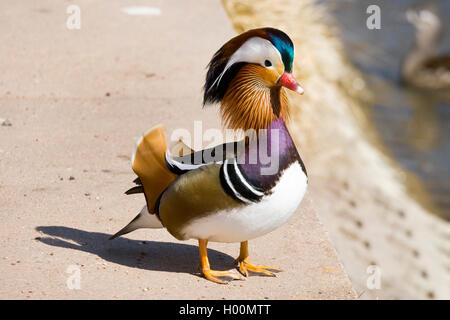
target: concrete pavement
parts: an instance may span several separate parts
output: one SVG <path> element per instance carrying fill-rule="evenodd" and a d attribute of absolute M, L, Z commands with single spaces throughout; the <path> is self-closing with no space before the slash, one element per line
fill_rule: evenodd
<path fill-rule="evenodd" d="M 164 123 L 168 137 L 177 127 L 192 130 L 194 121 L 201 120 L 204 129 L 220 127 L 215 108 L 201 109 L 201 93 L 206 66 L 213 53 L 235 33 L 219 1 L 139 1 L 139 5 L 160 9 L 161 15 L 128 15 L 122 8 L 138 5 L 133 1 L 75 1 L 81 10 L 81 30 L 68 30 L 66 26 L 68 2 L 58 3 L 48 0 L 27 3 L 8 0 L 0 3 L 0 71 L 0 118 L 8 118 L 12 126 L 0 126 L 0 213 L 2 219 L 0 245 L 0 298 L 35 299 L 222 299 L 339 299 L 354 298 L 354 292 L 323 227 L 318 220 L 308 195 L 289 223 L 268 235 L 250 242 L 250 254 L 255 263 L 277 266 L 284 270 L 277 278 L 251 277 L 246 281 L 235 281 L 226 286 L 210 283 L 197 275 L 198 251 L 195 241 L 179 242 L 164 230 L 140 230 L 114 241 L 106 239 L 136 215 L 144 203 L 142 196 L 124 196 L 123 191 L 130 187 L 134 175 L 130 166 L 130 155 L 139 136 L 153 125 Z M 218 269 L 229 269 L 240 245 L 212 243 L 209 247 L 212 266 Z M 67 287 L 75 270 L 80 270 L 80 289 Z"/>

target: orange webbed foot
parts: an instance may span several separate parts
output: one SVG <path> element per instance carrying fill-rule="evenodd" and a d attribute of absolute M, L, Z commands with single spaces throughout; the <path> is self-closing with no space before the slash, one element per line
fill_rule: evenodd
<path fill-rule="evenodd" d="M 207 240 L 199 240 L 200 261 L 200 265 L 199 269 L 202 274 L 207 280 L 220 284 L 226 284 L 229 282 L 224 280 L 226 279 L 235 280 L 245 280 L 245 278 L 242 278 L 239 274 L 228 271 L 221 271 L 211 270 L 207 254 Z M 225 279 L 219 279 L 224 277 Z"/>
<path fill-rule="evenodd" d="M 253 264 L 249 263 L 248 245 L 248 241 L 244 241 L 246 242 L 241 242 L 240 253 L 239 257 L 235 261 L 235 265 L 237 265 L 238 270 L 242 275 L 246 277 L 249 275 L 248 271 L 261 274 L 267 276 L 276 277 L 276 274 L 270 271 L 274 271 L 279 272 L 283 270 L 275 267 L 263 266 Z"/>
<path fill-rule="evenodd" d="M 246 277 L 248 276 L 248 271 L 265 275 L 266 276 L 276 277 L 276 274 L 268 270 L 270 270 L 279 272 L 283 271 L 281 269 L 274 267 L 264 266 L 252 264 L 248 262 L 248 259 L 242 260 L 237 259 L 236 258 L 235 263 L 237 266 L 240 273 Z"/>

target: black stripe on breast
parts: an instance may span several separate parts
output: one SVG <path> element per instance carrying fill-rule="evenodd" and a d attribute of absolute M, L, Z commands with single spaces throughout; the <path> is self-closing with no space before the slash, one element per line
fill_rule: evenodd
<path fill-rule="evenodd" d="M 233 191 L 230 187 L 225 178 L 224 173 L 224 166 L 222 165 L 220 169 L 219 176 L 221 185 L 224 190 L 227 194 L 233 198 L 238 201 L 242 201 L 238 198 L 237 198 Z"/>

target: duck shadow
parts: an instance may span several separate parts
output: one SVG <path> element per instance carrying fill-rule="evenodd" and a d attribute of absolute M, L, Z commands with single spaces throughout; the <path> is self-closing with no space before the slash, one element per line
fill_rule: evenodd
<path fill-rule="evenodd" d="M 37 237 L 36 240 L 47 245 L 81 251 L 97 255 L 107 261 L 130 267 L 156 271 L 179 272 L 201 275 L 198 271 L 199 259 L 198 247 L 194 245 L 168 242 L 145 241 L 126 239 L 128 238 L 117 238 L 113 240 L 108 240 L 109 234 L 87 231 L 61 226 L 39 226 L 35 229 L 45 234 L 46 236 Z M 234 258 L 228 255 L 213 249 L 208 249 L 208 255 L 212 265 L 217 270 L 228 270 L 233 268 Z"/>

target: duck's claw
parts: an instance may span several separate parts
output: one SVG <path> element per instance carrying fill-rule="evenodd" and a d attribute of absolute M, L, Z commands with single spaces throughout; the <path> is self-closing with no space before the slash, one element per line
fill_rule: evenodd
<path fill-rule="evenodd" d="M 243 276 L 247 277 L 248 275 L 248 271 L 265 275 L 266 276 L 276 277 L 276 274 L 268 270 L 270 270 L 279 272 L 283 271 L 280 268 L 256 265 L 247 262 L 247 258 L 246 260 L 242 260 L 236 259 L 234 263 L 238 265 L 238 270 Z"/>
<path fill-rule="evenodd" d="M 243 278 L 239 275 L 229 271 L 219 271 L 207 269 L 204 269 L 200 271 L 206 279 L 219 284 L 227 284 L 229 281 L 225 281 L 225 279 L 230 279 L 230 281 L 234 280 L 245 280 L 245 278 Z M 219 278 L 221 278 L 226 278 L 223 280 Z"/>

